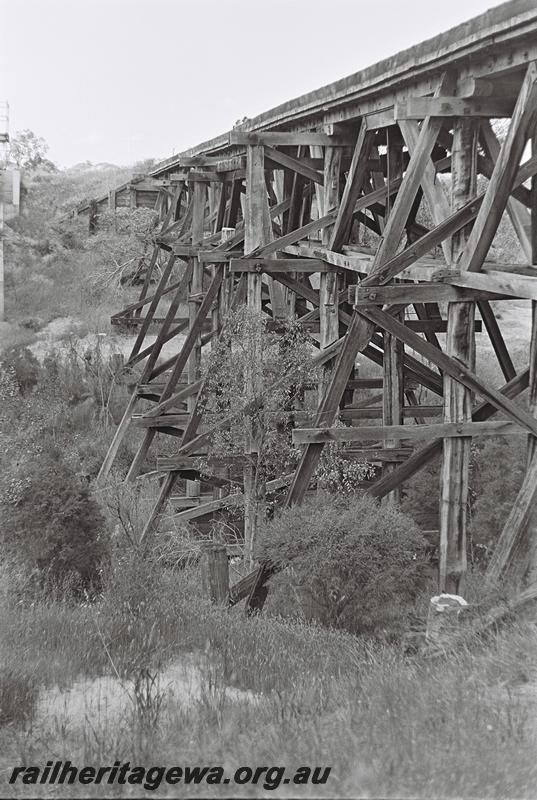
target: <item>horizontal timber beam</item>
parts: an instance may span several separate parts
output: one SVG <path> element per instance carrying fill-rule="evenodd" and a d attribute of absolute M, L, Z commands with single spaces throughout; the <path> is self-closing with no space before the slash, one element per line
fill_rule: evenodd
<path fill-rule="evenodd" d="M 233 258 L 237 258 L 242 256 L 242 251 L 237 250 L 225 251 L 218 249 L 212 250 L 198 250 L 197 256 L 202 263 L 208 263 L 213 264 L 223 262 L 221 263 L 226 263 Z"/>
<path fill-rule="evenodd" d="M 360 309 L 374 305 L 393 304 L 406 304 L 436 302 L 448 302 L 513 299 L 512 297 L 489 291 L 485 291 L 471 288 L 463 288 L 445 283 L 425 283 L 423 284 L 393 284 L 374 286 L 367 286 L 355 285 L 349 287 L 349 302 L 355 307 Z"/>
<path fill-rule="evenodd" d="M 257 133 L 249 133 L 241 131 L 231 131 L 229 135 L 229 145 L 241 145 L 294 146 L 349 146 L 355 143 L 353 137 L 346 137 L 338 135 L 332 135 L 321 133 L 309 132 L 291 133 L 283 131 L 279 132 L 267 131 L 261 131 Z"/>
<path fill-rule="evenodd" d="M 380 407 L 377 408 L 371 407 L 358 408 L 349 406 L 340 410 L 339 417 L 346 420 L 351 419 L 382 419 L 384 410 Z M 403 417 L 414 417 L 418 416 L 425 417 L 433 417 L 442 416 L 443 412 L 443 405 L 417 405 L 415 406 L 404 406 L 401 410 Z M 295 418 L 299 421 L 300 417 L 295 414 Z M 382 400 L 382 394 L 379 399 Z"/>
<path fill-rule="evenodd" d="M 302 273 L 327 272 L 339 272 L 338 267 L 327 263 L 322 260 L 312 258 L 298 259 L 280 259 L 244 258 L 242 259 L 232 259 L 230 263 L 230 272 L 235 273 L 247 272 L 256 273 L 269 272 L 276 273 L 280 272 L 287 273 L 297 272 Z"/>
<path fill-rule="evenodd" d="M 394 120 L 421 120 L 428 116 L 437 117 L 480 117 L 493 118 L 510 117 L 513 111 L 515 103 L 514 99 L 502 97 L 412 97 L 396 102 L 394 109 Z"/>
<path fill-rule="evenodd" d="M 335 267 L 365 275 L 369 270 L 374 256 L 367 254 L 341 254 L 319 245 L 313 245 L 306 243 L 300 243 L 282 248 L 282 251 L 287 253 L 314 259 L 319 259 Z"/>
<path fill-rule="evenodd" d="M 348 460 L 362 460 L 369 463 L 378 462 L 401 462 L 413 454 L 413 447 L 381 448 L 365 447 L 363 448 L 352 448 L 344 449 L 338 452 L 338 457 Z"/>
<path fill-rule="evenodd" d="M 297 428 L 292 431 L 293 444 L 315 444 L 335 442 L 374 441 L 388 439 L 395 439 L 412 441 L 445 438 L 483 436 L 501 436 L 526 435 L 525 429 L 514 423 L 498 421 L 485 422 L 447 423 L 424 425 L 405 425 L 350 427 L 324 428 Z M 419 407 L 416 407 L 416 415 L 419 416 Z"/>
<path fill-rule="evenodd" d="M 236 466 L 241 469 L 244 464 L 252 460 L 251 454 L 244 453 L 239 455 L 218 457 L 214 456 L 209 456 L 205 453 L 192 456 L 165 456 L 157 457 L 157 469 L 159 472 L 189 470 L 197 470 L 203 477 L 204 473 L 201 465 L 211 468 L 226 466 Z"/>
<path fill-rule="evenodd" d="M 522 298 L 537 301 L 537 277 L 527 277 L 499 271 L 488 270 L 486 273 L 446 270 L 436 274 L 432 277 L 456 287 L 461 287 L 479 291 L 491 291 L 509 297 L 518 299 Z"/>
<path fill-rule="evenodd" d="M 180 157 L 175 167 L 210 167 L 217 172 L 223 171 L 224 172 L 244 169 L 246 165 L 246 155 L 238 155 L 225 158 L 212 156 L 199 155 L 190 157 L 186 156 Z M 169 178 L 174 179 L 174 173 L 170 173 Z"/>

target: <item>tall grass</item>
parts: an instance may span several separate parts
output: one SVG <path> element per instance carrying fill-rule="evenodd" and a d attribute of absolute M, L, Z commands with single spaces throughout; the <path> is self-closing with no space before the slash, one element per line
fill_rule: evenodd
<path fill-rule="evenodd" d="M 316 796 L 349 797 L 355 796 L 532 798 L 537 776 L 535 761 L 535 668 L 537 648 L 534 625 L 527 621 L 466 644 L 450 655 L 433 659 L 406 655 L 399 646 L 309 624 L 267 617 L 245 619 L 238 610 L 218 609 L 191 595 L 198 576 L 192 571 L 153 574 L 133 593 L 135 566 L 123 564 L 123 583 L 111 575 L 99 602 L 78 606 L 59 596 L 47 601 L 37 598 L 32 607 L 14 605 L 4 596 L 0 627 L 1 664 L 18 665 L 21 674 L 32 677 L 32 685 L 69 687 L 74 681 L 118 672 L 118 692 L 128 689 L 123 715 L 89 714 L 75 720 L 59 708 L 52 718 L 13 717 L 0 731 L 0 771 L 23 762 L 40 764 L 51 758 L 96 765 L 112 764 L 116 759 L 141 764 L 222 764 L 228 771 L 242 765 L 332 765 L 330 781 Z M 201 691 L 190 698 L 171 692 L 159 670 L 173 662 L 194 663 Z M 223 787 L 190 787 L 188 796 L 266 795 L 262 787 L 232 787 L 226 795 Z M 66 786 L 57 796 L 87 795 L 93 787 Z M 294 787 L 294 793 L 315 796 L 315 787 Z M 249 695 L 235 696 L 229 686 L 251 691 Z M 289 787 L 282 787 L 271 794 L 290 797 Z M 123 792 L 139 795 L 138 787 L 123 787 Z M 94 796 L 102 796 L 102 788 L 93 786 Z M 39 787 L 30 786 L 27 795 L 35 795 Z"/>

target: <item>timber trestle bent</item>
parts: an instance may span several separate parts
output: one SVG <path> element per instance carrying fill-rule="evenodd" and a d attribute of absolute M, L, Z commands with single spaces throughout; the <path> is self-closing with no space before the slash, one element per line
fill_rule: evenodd
<path fill-rule="evenodd" d="M 346 440 L 379 464 L 379 476 L 365 487 L 373 496 L 397 503 L 401 486 L 434 458 L 442 453 L 439 511 L 439 590 L 458 593 L 466 570 L 466 523 L 472 436 L 526 435 L 529 449 L 527 473 L 488 569 L 492 578 L 504 574 L 523 539 L 532 535 L 532 507 L 537 495 L 537 367 L 537 3 L 515 0 L 370 68 L 250 119 L 226 134 L 159 164 L 147 180 L 155 180 L 161 226 L 138 300 L 114 317 L 137 328 L 129 365 L 142 364 L 142 373 L 100 471 L 100 481 L 108 475 L 129 424 L 140 426 L 142 437 L 126 478 L 134 481 L 148 463 L 161 474 L 160 492 L 145 524 L 144 536 L 150 535 L 169 501 L 185 523 L 210 516 L 228 505 L 216 465 L 210 497 L 201 495 L 200 480 L 212 485 L 194 466 L 213 432 L 202 422 L 207 380 L 201 370 L 202 350 L 218 343 L 230 312 L 244 306 L 274 321 L 299 320 L 315 342 L 321 374 L 317 415 L 311 427 L 300 427 L 300 413 L 291 436 L 302 453 L 294 474 L 273 475 L 266 492 L 287 490 L 283 505 L 301 503 L 312 484 L 324 444 Z M 521 298 L 531 301 L 534 309 L 527 370 L 517 375 L 495 314 L 496 302 L 508 303 Z M 230 589 L 230 603 L 246 598 L 249 610 L 262 607 L 273 565 L 261 564 Z M 475 372 L 475 335 L 489 336 L 504 383 L 494 387 Z M 523 258 L 509 263 L 495 261 L 491 247 L 504 214 L 514 229 Z M 156 434 L 170 435 L 177 444 L 174 455 L 153 459 Z M 381 366 L 382 377 L 362 378 L 356 368 L 359 355 Z M 363 388 L 380 390 L 373 400 L 353 402 Z M 245 537 L 252 547 L 256 522 L 245 518 Z M 247 468 L 242 492 L 232 502 L 248 506 Z M 179 499 L 171 494 L 179 479 L 186 479 L 186 495 Z M 515 400 L 529 385 L 530 402 L 528 411 Z M 420 404 L 420 386 L 438 400 Z M 176 344 L 174 355 L 162 361 L 163 347 Z M 155 403 L 151 409 L 137 414 L 141 399 Z M 157 326 L 155 343 L 146 344 L 148 329 Z M 250 472 L 256 461 L 244 454 Z M 186 297 L 189 313 L 179 316 Z M 162 298 L 168 307 L 159 315 Z M 369 418 L 374 427 L 359 424 Z"/>

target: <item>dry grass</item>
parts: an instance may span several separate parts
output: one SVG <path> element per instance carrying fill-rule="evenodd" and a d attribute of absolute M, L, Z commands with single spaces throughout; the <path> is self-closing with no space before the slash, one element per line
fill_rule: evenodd
<path fill-rule="evenodd" d="M 61 711 L 47 720 L 17 719 L 0 729 L 1 771 L 20 763 L 43 763 L 50 758 L 70 759 L 73 763 L 108 764 L 117 759 L 143 764 L 222 764 L 229 770 L 241 765 L 332 765 L 330 781 L 316 796 L 532 798 L 536 781 L 534 712 L 537 693 L 533 683 L 537 651 L 536 626 L 528 621 L 490 635 L 486 641 L 468 643 L 449 656 L 435 660 L 405 655 L 400 647 L 302 623 L 267 618 L 245 619 L 238 610 L 227 611 L 190 598 L 198 577 L 193 571 L 148 577 L 154 588 L 129 595 L 134 580 L 133 565 L 124 567 L 124 582 L 106 585 L 103 599 L 95 605 L 75 605 L 60 597 L 47 602 L 37 599 L 32 607 L 14 606 L 5 598 L 0 633 L 3 669 L 3 695 L 20 691 L 20 681 L 5 666 L 17 664 L 21 675 L 32 676 L 32 685 L 68 687 L 73 681 L 116 671 L 136 689 L 122 718 L 86 715 L 81 721 L 70 718 Z M 195 658 L 202 693 L 189 701 L 164 692 L 156 674 L 164 664 Z M 187 796 L 236 796 L 238 786 L 226 795 L 224 787 L 200 785 Z M 239 700 L 230 696 L 230 685 L 251 690 L 252 698 Z M 261 786 L 243 788 L 243 796 L 267 794 Z M 288 786 L 269 793 L 289 797 Z M 70 786 L 56 796 L 70 796 L 76 787 Z M 315 797 L 314 786 L 301 792 Z M 30 797 L 38 787 L 26 787 Z"/>

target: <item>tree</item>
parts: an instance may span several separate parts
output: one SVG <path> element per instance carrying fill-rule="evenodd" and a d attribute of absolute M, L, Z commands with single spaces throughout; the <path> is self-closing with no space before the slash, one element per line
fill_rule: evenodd
<path fill-rule="evenodd" d="M 0 487 L 0 541 L 5 552 L 15 560 L 22 561 L 32 570 L 36 570 L 42 578 L 51 577 L 56 580 L 63 580 L 74 575 L 81 584 L 87 586 L 98 580 L 100 566 L 107 551 L 105 520 L 97 503 L 90 493 L 87 485 L 78 480 L 57 451 L 49 450 L 29 462 L 24 461 L 2 480 Z"/>
<path fill-rule="evenodd" d="M 205 423 L 213 433 L 209 441 L 207 458 L 201 460 L 200 467 L 205 474 L 214 474 L 215 464 L 235 461 L 243 464 L 244 494 L 244 531 L 246 560 L 252 563 L 257 531 L 272 514 L 278 503 L 277 496 L 267 494 L 266 483 L 294 472 L 302 451 L 292 441 L 292 427 L 312 425 L 316 414 L 317 382 L 319 377 L 313 363 L 314 348 L 306 332 L 297 321 L 279 321 L 276 332 L 266 316 L 244 307 L 228 316 L 224 333 L 213 349 L 205 365 L 206 390 L 203 402 Z M 374 469 L 369 463 L 347 458 L 347 451 L 352 445 L 335 443 L 324 449 L 315 477 L 319 488 L 332 493 L 354 494 L 361 482 L 373 475 Z M 255 397 L 252 399 L 250 378 L 255 371 Z M 236 469 L 235 478 L 241 474 Z"/>
<path fill-rule="evenodd" d="M 242 459 L 244 466 L 245 490 L 245 520 L 246 558 L 251 561 L 256 529 L 268 512 L 266 482 L 294 470 L 301 452 L 292 443 L 291 432 L 296 411 L 302 407 L 304 390 L 314 377 L 312 365 L 313 349 L 300 325 L 293 322 L 282 323 L 277 333 L 268 329 L 266 316 L 244 307 L 228 316 L 224 333 L 212 351 L 205 366 L 206 390 L 204 401 L 204 419 L 210 429 L 215 429 L 209 444 L 208 461 Z M 248 377 L 256 370 L 256 396 L 253 402 Z M 252 441 L 254 453 L 246 456 Z M 222 424 L 232 416 L 232 424 Z M 208 466 L 207 473 L 214 471 Z"/>
<path fill-rule="evenodd" d="M 10 142 L 9 155 L 9 160 L 14 162 L 18 167 L 27 170 L 44 169 L 52 172 L 56 172 L 57 168 L 50 160 L 45 157 L 49 149 L 48 145 L 42 137 L 38 137 L 33 131 L 27 129 L 17 132 Z"/>

